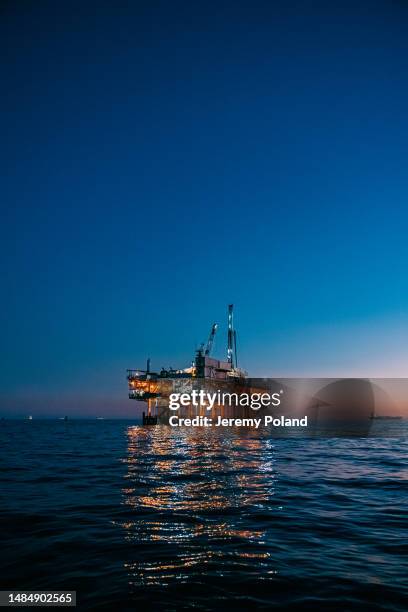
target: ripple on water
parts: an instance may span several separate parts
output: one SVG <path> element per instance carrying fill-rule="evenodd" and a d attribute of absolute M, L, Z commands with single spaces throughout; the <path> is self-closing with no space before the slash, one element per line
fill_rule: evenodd
<path fill-rule="evenodd" d="M 130 609 L 137 604 L 147 609 L 220 609 L 225 607 L 312 610 L 404 610 L 408 589 L 407 547 L 405 543 L 407 476 L 405 464 L 408 447 L 404 439 L 340 440 L 267 439 L 262 432 L 172 430 L 165 427 L 142 428 L 117 421 L 86 422 L 5 424 L 0 428 L 1 456 L 0 464 L 2 548 L 0 570 L 5 588 L 35 589 L 39 588 L 76 589 L 82 608 Z"/>

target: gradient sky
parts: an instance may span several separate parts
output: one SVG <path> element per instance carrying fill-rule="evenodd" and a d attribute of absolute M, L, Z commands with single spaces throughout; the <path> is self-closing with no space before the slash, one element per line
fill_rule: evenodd
<path fill-rule="evenodd" d="M 3 413 L 132 415 L 135 405 L 127 399 L 125 368 L 142 366 L 150 354 L 153 367 L 189 365 L 197 344 L 205 340 L 213 321 L 221 323 L 214 353 L 224 355 L 226 304 L 235 303 L 240 362 L 252 375 L 301 376 L 404 376 L 408 359 L 408 197 L 408 4 L 402 1 L 262 2 L 148 2 L 4 2 L 0 10 L 1 130 L 1 331 L 0 408 Z"/>

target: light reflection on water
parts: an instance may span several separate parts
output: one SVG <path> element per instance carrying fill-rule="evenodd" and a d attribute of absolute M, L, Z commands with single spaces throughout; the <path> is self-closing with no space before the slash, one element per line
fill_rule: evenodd
<path fill-rule="evenodd" d="M 227 601 L 236 607 L 258 607 L 290 609 L 294 601 L 299 609 L 326 609 L 327 602 L 340 602 L 342 594 L 347 593 L 350 609 L 383 609 L 404 610 L 402 593 L 407 592 L 406 573 L 402 562 L 401 531 L 403 527 L 405 470 L 403 456 L 407 446 L 405 434 L 398 442 L 388 438 L 272 439 L 263 431 L 234 429 L 223 431 L 159 426 L 150 428 L 132 427 L 127 429 L 128 446 L 125 481 L 122 491 L 122 505 L 132 511 L 132 519 L 122 524 L 125 540 L 135 553 L 124 563 L 130 589 L 142 602 L 147 598 L 163 609 L 174 609 L 189 601 L 192 607 L 207 610 L 223 608 Z M 376 587 L 389 598 L 379 599 Z"/>
<path fill-rule="evenodd" d="M 170 581 L 185 581 L 189 578 L 200 578 L 201 572 L 213 572 L 223 575 L 242 569 L 274 573 L 269 553 L 265 545 L 265 530 L 247 519 L 252 512 L 279 512 L 274 499 L 276 474 L 274 467 L 274 449 L 270 441 L 254 434 L 221 436 L 217 433 L 189 430 L 176 430 L 164 426 L 152 428 L 133 427 L 128 429 L 128 450 L 126 484 L 123 490 L 123 503 L 134 508 L 136 520 L 123 525 L 127 541 L 163 544 L 157 557 L 126 564 L 130 582 L 135 586 L 154 583 L 162 585 Z"/>
<path fill-rule="evenodd" d="M 408 421 L 375 423 L 387 433 L 370 438 L 274 438 L 255 430 L 232 429 L 217 431 L 132 426 L 122 421 L 3 421 L 0 428 L 1 535 L 0 572 L 3 589 L 40 590 L 77 590 L 80 610 L 175 610 L 193 608 L 197 610 L 252 609 L 342 611 L 405 612 L 408 595 L 407 492 Z"/>

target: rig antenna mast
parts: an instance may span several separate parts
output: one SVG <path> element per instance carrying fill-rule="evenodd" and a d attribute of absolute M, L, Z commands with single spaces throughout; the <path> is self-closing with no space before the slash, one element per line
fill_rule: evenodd
<path fill-rule="evenodd" d="M 234 330 L 233 319 L 233 304 L 228 305 L 228 338 L 227 359 L 230 364 L 232 368 L 237 367 L 236 348 L 236 331 Z"/>

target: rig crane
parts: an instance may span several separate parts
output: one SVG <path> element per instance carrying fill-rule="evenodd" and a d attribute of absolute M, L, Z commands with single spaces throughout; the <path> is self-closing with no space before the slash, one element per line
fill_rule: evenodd
<path fill-rule="evenodd" d="M 218 326 L 217 322 L 216 324 L 215 322 L 212 326 L 208 339 L 207 344 L 205 350 L 205 354 L 206 356 L 210 356 L 213 346 L 215 336 Z"/>

